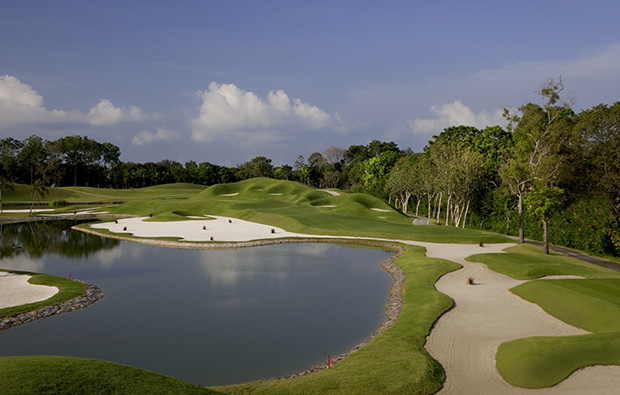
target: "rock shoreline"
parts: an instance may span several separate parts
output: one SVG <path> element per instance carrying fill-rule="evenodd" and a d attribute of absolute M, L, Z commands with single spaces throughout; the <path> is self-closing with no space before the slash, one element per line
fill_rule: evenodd
<path fill-rule="evenodd" d="M 84 308 L 96 302 L 104 297 L 104 293 L 99 287 L 94 284 L 80 280 L 76 280 L 86 285 L 84 293 L 82 295 L 64 302 L 57 303 L 53 305 L 47 306 L 37 310 L 19 314 L 13 317 L 4 317 L 0 318 L 0 331 L 4 330 L 40 319 L 54 315 L 72 311 Z"/>
<path fill-rule="evenodd" d="M 294 238 L 270 239 L 246 242 L 206 242 L 202 243 L 148 239 L 121 236 L 110 234 L 104 234 L 82 227 L 77 226 L 72 229 L 101 236 L 120 240 L 165 247 L 191 249 L 225 249 L 242 248 L 295 243 L 320 243 L 364 245 L 383 248 L 393 251 L 399 256 L 405 252 L 404 248 L 396 244 L 387 242 L 344 238 Z M 381 262 L 380 266 L 390 274 L 394 280 L 390 290 L 390 295 L 386 304 L 386 318 L 374 333 L 348 352 L 337 356 L 331 359 L 331 366 L 335 365 L 348 356 L 356 352 L 393 325 L 400 314 L 403 304 L 403 291 L 406 278 L 404 271 L 394 263 L 394 256 Z M 302 376 L 329 368 L 327 363 L 323 363 L 302 372 L 288 376 L 278 377 L 277 380 Z"/>

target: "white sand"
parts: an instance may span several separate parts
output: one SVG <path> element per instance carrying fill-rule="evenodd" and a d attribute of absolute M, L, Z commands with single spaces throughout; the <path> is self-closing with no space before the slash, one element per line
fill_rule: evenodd
<path fill-rule="evenodd" d="M 177 237 L 187 241 L 210 241 L 212 236 L 214 241 L 225 241 L 238 242 L 265 239 L 292 237 L 304 237 L 309 236 L 289 232 L 277 227 L 261 224 L 228 217 L 214 216 L 208 216 L 215 219 L 194 219 L 187 221 L 179 221 L 163 222 L 145 221 L 146 217 L 118 219 L 117 223 L 109 222 L 91 225 L 92 228 L 108 230 L 115 233 L 129 233 L 135 236 L 147 238 L 168 237 Z"/>
<path fill-rule="evenodd" d="M 0 272 L 0 308 L 12 307 L 45 300 L 53 296 L 59 291 L 57 287 L 40 285 L 29 284 L 28 280 L 32 277 L 28 275 L 23 275 L 4 272 Z"/>

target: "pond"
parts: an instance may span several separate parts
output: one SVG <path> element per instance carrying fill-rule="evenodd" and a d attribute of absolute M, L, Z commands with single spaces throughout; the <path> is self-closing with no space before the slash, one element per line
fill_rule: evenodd
<path fill-rule="evenodd" d="M 266 379 L 294 374 L 326 361 L 328 354 L 334 356 L 347 352 L 372 334 L 386 317 L 386 304 L 393 278 L 378 265 L 392 254 L 384 251 L 320 243 L 279 245 L 227 250 L 184 250 L 117 241 L 69 230 L 71 223 L 48 222 L 3 225 L 0 268 L 31 271 L 81 279 L 97 284 L 107 296 L 88 308 L 43 319 L 0 332 L 0 355 L 60 355 L 93 358 L 121 363 L 161 373 L 205 386 L 221 385 Z"/>

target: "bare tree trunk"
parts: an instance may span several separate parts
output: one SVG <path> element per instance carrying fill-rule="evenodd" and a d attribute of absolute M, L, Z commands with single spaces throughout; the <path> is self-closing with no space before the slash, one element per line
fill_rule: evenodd
<path fill-rule="evenodd" d="M 419 198 L 417 201 L 416 207 L 416 211 L 415 216 L 417 217 L 419 212 L 419 208 L 421 201 Z"/>
<path fill-rule="evenodd" d="M 548 225 L 545 219 L 542 220 L 543 228 L 543 253 L 545 254 L 549 254 L 548 234 Z"/>
<path fill-rule="evenodd" d="M 437 215 L 436 219 L 438 224 L 440 224 L 440 220 L 441 204 L 442 199 L 443 195 L 442 192 L 440 192 L 439 197 L 439 202 L 437 206 Z"/>
<path fill-rule="evenodd" d="M 406 192 L 402 202 L 402 212 L 405 214 L 407 214 L 408 207 L 410 196 L 411 198 L 411 193 Z"/>
<path fill-rule="evenodd" d="M 518 196 L 518 202 L 519 224 L 519 239 L 520 243 L 524 243 L 524 222 L 523 201 L 523 195 L 521 192 Z"/>
<path fill-rule="evenodd" d="M 446 211 L 446 220 L 445 225 L 447 226 L 449 225 L 450 213 L 450 208 L 451 198 L 452 198 L 451 194 L 448 194 L 447 206 Z"/>
<path fill-rule="evenodd" d="M 455 227 L 459 227 L 462 217 L 463 211 L 461 208 L 461 204 L 456 203 L 458 204 L 453 204 L 452 217 L 452 223 Z"/>
<path fill-rule="evenodd" d="M 466 220 L 470 203 L 469 199 L 467 202 L 467 204 L 465 209 L 464 216 L 462 226 L 463 230 L 465 228 Z"/>
<path fill-rule="evenodd" d="M 36 196 L 37 194 L 35 190 L 33 193 L 33 200 L 30 210 L 29 214 L 31 217 L 32 213 L 36 199 Z"/>

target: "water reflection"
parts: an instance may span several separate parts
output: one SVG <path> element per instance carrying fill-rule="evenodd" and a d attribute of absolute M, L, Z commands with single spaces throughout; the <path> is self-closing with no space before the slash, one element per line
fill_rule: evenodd
<path fill-rule="evenodd" d="M 322 244 L 292 244 L 230 250 L 182 250 L 109 240 L 60 228 L 60 235 L 32 235 L 30 225 L 20 224 L 21 228 L 16 230 L 4 225 L 2 241 L 17 243 L 16 235 L 5 239 L 4 234 L 27 233 L 26 237 L 37 238 L 39 243 L 21 242 L 24 252 L 11 254 L 0 260 L 0 267 L 17 271 L 37 264 L 39 272 L 66 276 L 70 272 L 77 278 L 96 283 L 106 294 L 105 298 L 86 309 L 41 320 L 0 333 L 0 355 L 64 355 L 109 360 L 158 372 L 203 385 L 216 385 L 255 380 L 297 373 L 324 361 L 327 354 L 337 355 L 351 349 L 377 329 L 385 316 L 385 305 L 393 279 L 379 267 L 379 262 L 389 256 L 387 252 Z M 50 247 L 39 254 L 40 240 L 50 240 Z M 66 259 L 67 255 L 80 259 Z"/>
<path fill-rule="evenodd" d="M 68 231 L 70 227 L 80 223 L 79 221 L 33 221 L 13 224 L 0 224 L 0 258 L 11 257 L 24 253 L 28 258 L 33 259 L 41 258 L 46 254 L 52 253 L 75 259 L 84 258 L 100 250 L 111 250 L 119 244 L 119 240 L 108 239 L 80 232 L 74 232 Z"/>

